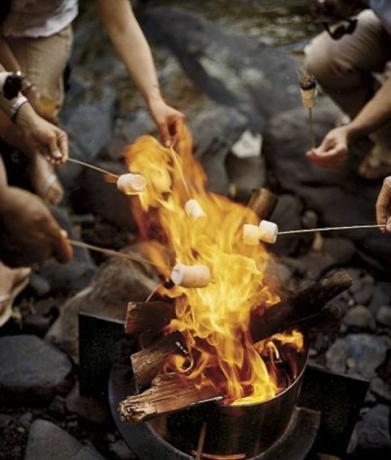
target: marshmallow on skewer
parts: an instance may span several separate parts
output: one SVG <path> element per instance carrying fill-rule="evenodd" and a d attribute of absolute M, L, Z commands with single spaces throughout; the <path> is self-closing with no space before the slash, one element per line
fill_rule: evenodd
<path fill-rule="evenodd" d="M 317 86 L 315 78 L 313 76 L 306 74 L 300 82 L 300 88 L 302 99 L 303 106 L 308 109 L 314 108 L 317 94 Z"/>
<path fill-rule="evenodd" d="M 187 215 L 195 219 L 197 219 L 207 216 L 199 203 L 196 199 L 189 199 L 185 204 L 185 211 Z"/>
<path fill-rule="evenodd" d="M 261 232 L 260 236 L 260 240 L 267 243 L 272 244 L 276 242 L 278 234 L 278 226 L 274 223 L 266 220 L 262 220 L 259 226 Z"/>
<path fill-rule="evenodd" d="M 146 185 L 146 180 L 143 175 L 137 174 L 130 173 L 126 174 L 120 175 L 117 181 L 117 188 L 123 193 L 128 195 L 140 193 L 145 189 Z"/>
<path fill-rule="evenodd" d="M 278 234 L 278 226 L 274 223 L 266 220 L 262 220 L 259 226 L 248 224 L 243 225 L 243 240 L 246 245 L 251 245 L 255 246 L 259 244 L 260 241 L 271 244 L 273 244 L 276 242 Z"/>
<path fill-rule="evenodd" d="M 243 238 L 244 244 L 253 246 L 257 246 L 259 244 L 261 237 L 261 229 L 256 225 L 248 224 L 244 224 L 243 229 Z"/>
<path fill-rule="evenodd" d="M 185 265 L 179 263 L 174 266 L 171 273 L 171 279 L 175 285 L 179 285 L 183 287 L 190 288 L 199 288 L 206 287 L 209 283 L 211 279 L 210 271 L 208 267 L 203 265 Z"/>

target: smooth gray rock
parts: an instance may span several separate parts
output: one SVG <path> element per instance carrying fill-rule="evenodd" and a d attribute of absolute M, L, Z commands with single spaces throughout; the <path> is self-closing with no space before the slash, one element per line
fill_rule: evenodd
<path fill-rule="evenodd" d="M 77 362 L 78 358 L 78 314 L 80 309 L 95 314 L 100 314 L 119 319 L 125 319 L 127 305 L 129 301 L 145 300 L 148 294 L 160 283 L 156 273 L 150 266 L 141 264 L 117 257 L 113 257 L 101 265 L 94 279 L 89 287 L 79 293 L 67 302 L 63 308 L 60 316 L 49 330 L 46 338 L 60 348 L 64 350 Z M 136 245 L 123 250 L 140 258 L 142 245 Z"/>
<path fill-rule="evenodd" d="M 125 442 L 121 439 L 120 439 L 111 444 L 110 444 L 109 448 L 111 452 L 115 454 L 119 459 L 124 460 L 128 460 L 137 459 L 134 455 L 129 449 Z"/>
<path fill-rule="evenodd" d="M 352 329 L 375 329 L 375 322 L 373 317 L 371 313 L 368 308 L 362 305 L 358 305 L 349 310 L 345 316 L 343 320 L 348 327 Z"/>
<path fill-rule="evenodd" d="M 384 336 L 378 336 L 366 334 L 349 334 L 343 339 L 348 348 L 349 357 L 353 359 L 355 363 L 355 367 L 351 369 L 351 373 L 360 375 L 365 378 L 370 379 L 376 376 L 376 370 L 385 359 L 387 351 L 391 346 L 391 338 Z"/>
<path fill-rule="evenodd" d="M 379 324 L 389 327 L 391 327 L 391 306 L 382 306 L 377 313 L 376 318 Z"/>
<path fill-rule="evenodd" d="M 45 420 L 38 419 L 32 425 L 29 434 L 28 442 L 24 458 L 24 460 L 103 460 L 103 458 L 93 446 L 89 445 L 84 445 L 66 432 L 52 423 Z"/>
<path fill-rule="evenodd" d="M 346 363 L 348 356 L 348 347 L 343 339 L 337 339 L 327 351 L 326 354 L 326 359 L 327 367 L 332 371 L 340 373 L 344 373 L 346 369 Z"/>
<path fill-rule="evenodd" d="M 26 403 L 36 404 L 48 401 L 57 393 L 63 393 L 67 391 L 72 383 L 72 364 L 66 355 L 51 345 L 34 336 L 24 335 L 0 337 L 0 401 L 18 401 L 19 404 Z"/>
<path fill-rule="evenodd" d="M 391 454 L 390 425 L 389 419 L 390 413 L 390 408 L 384 405 L 379 404 L 371 409 L 363 415 L 361 421 L 358 422 L 355 429 L 357 436 L 357 445 L 355 451 L 356 454 L 367 454 L 369 458 L 383 459 L 390 458 Z"/>

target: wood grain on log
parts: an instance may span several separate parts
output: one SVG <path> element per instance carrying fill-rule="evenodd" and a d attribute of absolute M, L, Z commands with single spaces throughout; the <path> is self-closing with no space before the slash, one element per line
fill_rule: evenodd
<path fill-rule="evenodd" d="M 140 387 L 144 387 L 150 384 L 157 374 L 161 372 L 168 356 L 181 350 L 178 345 L 180 338 L 180 334 L 175 333 L 163 337 L 147 347 L 138 352 L 131 355 L 131 361 L 134 375 L 137 383 Z"/>
<path fill-rule="evenodd" d="M 257 342 L 271 336 L 276 333 L 285 331 L 302 324 L 308 320 L 312 320 L 316 321 L 315 317 L 320 314 L 323 309 L 328 302 L 351 286 L 352 280 L 346 271 L 337 272 L 326 278 L 300 291 L 296 294 L 268 308 L 260 315 L 255 310 L 250 322 L 250 331 L 254 341 Z"/>
<path fill-rule="evenodd" d="M 196 405 L 211 401 L 216 401 L 221 399 L 214 388 L 207 388 L 197 389 L 192 382 L 185 379 L 177 374 L 161 374 L 152 383 L 151 388 L 138 395 L 131 396 L 124 400 L 120 404 L 119 411 L 121 420 L 128 423 L 135 423 L 142 422 L 157 416 L 174 412 Z"/>
<path fill-rule="evenodd" d="M 169 323 L 175 317 L 175 307 L 174 303 L 159 301 L 155 302 L 130 302 L 128 306 L 125 324 L 125 332 L 128 334 L 137 334 L 145 331 L 149 329 L 154 330 L 160 330 Z"/>

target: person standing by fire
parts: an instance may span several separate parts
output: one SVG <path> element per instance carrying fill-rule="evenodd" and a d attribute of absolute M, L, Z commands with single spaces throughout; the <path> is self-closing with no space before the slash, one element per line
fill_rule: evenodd
<path fill-rule="evenodd" d="M 78 0 L 73 0 L 1 0 L 0 17 L 2 21 L 0 40 L 0 62 L 7 71 L 23 71 L 23 93 L 37 112 L 49 121 L 56 122 L 64 99 L 63 74 L 70 55 L 72 43 L 72 22 L 78 14 Z M 129 0 L 96 0 L 98 13 L 114 47 L 143 97 L 158 128 L 164 143 L 169 143 L 178 121 L 183 118 L 183 114 L 166 104 L 161 94 L 150 48 L 134 15 Z M 50 204 L 57 204 L 62 200 L 63 190 L 51 165 L 41 156 L 25 152 L 30 159 L 31 182 L 38 195 Z M 13 127 L 7 118 L 0 114 L 0 125 L 6 141 L 13 146 Z"/>
<path fill-rule="evenodd" d="M 315 12 L 323 17 L 326 30 L 312 41 L 306 57 L 306 69 L 314 75 L 324 90 L 350 118 L 349 122 L 330 131 L 323 140 L 320 146 L 307 152 L 308 158 L 315 164 L 321 167 L 339 167 L 346 160 L 351 142 L 360 137 L 369 135 L 375 145 L 359 166 L 359 174 L 366 179 L 377 179 L 391 175 L 391 78 L 386 78 L 382 85 L 374 77 L 374 72 L 384 72 L 387 62 L 391 60 L 391 2 L 382 0 L 314 0 Z M 376 206 L 378 224 L 388 225 L 391 232 L 391 176 L 385 179 Z M 355 17 L 350 17 L 358 10 L 363 10 Z"/>

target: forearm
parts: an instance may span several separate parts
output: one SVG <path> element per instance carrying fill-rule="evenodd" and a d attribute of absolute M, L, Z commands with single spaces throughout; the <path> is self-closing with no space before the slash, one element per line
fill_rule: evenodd
<path fill-rule="evenodd" d="M 382 126 L 388 121 L 391 120 L 391 80 L 389 77 L 384 84 L 370 101 L 365 106 L 352 122 L 347 126 L 349 134 L 349 138 L 352 139 L 370 134 Z"/>
<path fill-rule="evenodd" d="M 136 86 L 148 104 L 152 99 L 160 97 L 160 93 L 158 81 L 154 64 L 150 48 L 140 27 L 134 15 L 128 0 L 98 0 L 99 13 L 102 21 L 116 50 L 131 76 Z"/>
<path fill-rule="evenodd" d="M 0 62 L 4 69 L 10 72 L 15 72 L 19 70 L 21 70 L 18 62 L 8 44 L 3 37 L 0 36 Z"/>

